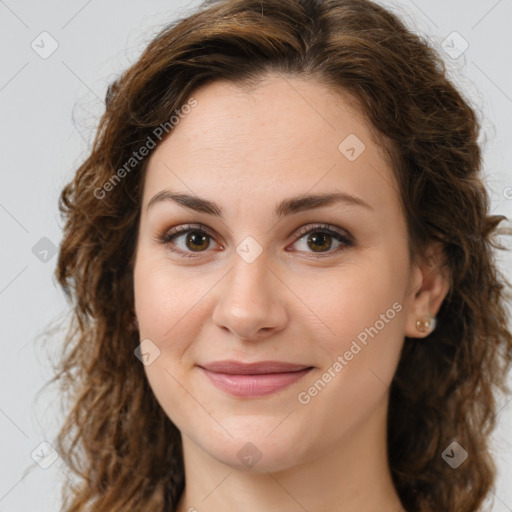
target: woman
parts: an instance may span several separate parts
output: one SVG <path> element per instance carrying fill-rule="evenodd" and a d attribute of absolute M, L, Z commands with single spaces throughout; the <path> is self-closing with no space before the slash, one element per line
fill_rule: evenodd
<path fill-rule="evenodd" d="M 506 281 L 494 263 L 495 236 L 503 216 L 488 215 L 488 197 L 480 176 L 479 126 L 473 111 L 449 81 L 435 52 L 392 14 L 368 0 L 223 0 L 205 4 L 195 13 L 167 27 L 149 45 L 139 60 L 108 88 L 105 111 L 90 155 L 61 194 L 60 208 L 66 221 L 56 274 L 61 285 L 73 302 L 75 314 L 57 379 L 74 391 L 72 409 L 60 433 L 58 448 L 71 470 L 83 478 L 83 486 L 65 488 L 66 511 L 227 511 L 477 511 L 493 486 L 494 470 L 487 441 L 495 421 L 495 395 L 504 386 L 512 355 L 512 336 L 507 326 Z"/>

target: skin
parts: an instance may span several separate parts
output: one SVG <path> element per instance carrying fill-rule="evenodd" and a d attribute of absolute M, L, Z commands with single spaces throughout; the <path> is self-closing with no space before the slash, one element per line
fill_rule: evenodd
<path fill-rule="evenodd" d="M 441 255 L 435 246 L 428 247 L 423 263 L 414 264 L 409 260 L 406 225 L 393 175 L 383 151 L 372 139 L 368 125 L 347 94 L 335 93 L 313 79 L 267 75 L 260 86 L 248 90 L 222 80 L 198 89 L 192 96 L 199 102 L 149 158 L 145 180 L 134 272 L 135 309 L 141 340 L 150 339 L 161 353 L 144 369 L 157 401 L 182 434 L 186 477 L 186 486 L 177 510 L 210 512 L 231 511 L 403 511 L 391 479 L 386 452 L 386 422 L 390 383 L 395 372 L 405 336 L 418 338 L 418 343 L 429 343 L 416 328 L 416 321 L 429 313 L 435 316 L 448 290 L 447 277 L 430 264 Z M 236 398 L 214 387 L 196 364 L 227 359 L 250 362 L 274 359 L 316 367 L 298 382 L 271 395 L 255 398 Z M 279 219 L 272 212 L 282 199 L 309 193 L 329 193 L 338 190 L 359 197 L 372 208 L 342 202 L 292 214 Z M 346 352 L 364 329 L 374 325 L 395 303 L 401 307 L 351 360 L 306 404 L 298 400 Z M 218 203 L 224 217 L 193 211 L 167 199 L 146 207 L 152 197 L 164 189 L 194 195 Z M 159 240 L 171 227 L 202 224 L 213 237 L 186 244 L 186 233 L 174 240 L 174 247 L 196 257 L 181 257 Z M 298 228 L 324 223 L 352 236 L 354 243 L 351 247 L 330 236 L 319 250 L 309 240 L 314 233 L 297 235 Z M 349 134 L 356 134 L 366 149 L 352 162 L 337 147 Z M 249 236 L 255 239 L 263 252 L 250 264 L 235 250 Z M 250 441 L 262 457 L 250 468 L 237 457 L 238 451 Z"/>

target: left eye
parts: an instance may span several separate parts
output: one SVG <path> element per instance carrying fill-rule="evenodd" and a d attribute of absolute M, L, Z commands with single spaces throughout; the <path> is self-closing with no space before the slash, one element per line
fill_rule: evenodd
<path fill-rule="evenodd" d="M 200 256 L 197 253 L 205 252 L 210 246 L 210 241 L 215 239 L 203 228 L 195 226 L 180 226 L 165 233 L 160 239 L 161 243 L 166 244 L 172 252 L 178 253 L 182 256 L 191 258 Z M 314 253 L 321 253 L 317 257 L 328 256 L 346 247 L 354 245 L 349 236 L 343 234 L 333 229 L 328 225 L 322 225 L 309 228 L 301 228 L 295 236 L 299 237 L 295 244 L 299 243 L 304 239 L 303 243 Z M 332 239 L 338 242 L 338 245 L 332 250 Z M 178 240 L 182 239 L 183 246 L 179 248 Z"/>
<path fill-rule="evenodd" d="M 312 249 L 313 253 L 321 253 L 317 257 L 322 257 L 331 255 L 333 253 L 353 245 L 353 243 L 349 237 L 333 229 L 328 224 L 307 229 L 307 227 L 300 230 L 297 234 L 299 238 L 296 243 L 300 242 L 304 239 L 303 248 L 305 243 L 308 248 Z M 333 250 L 330 250 L 332 246 L 332 239 L 336 240 L 338 244 Z"/>

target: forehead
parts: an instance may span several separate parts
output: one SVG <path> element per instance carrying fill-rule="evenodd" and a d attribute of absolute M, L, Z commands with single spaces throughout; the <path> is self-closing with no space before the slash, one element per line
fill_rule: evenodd
<path fill-rule="evenodd" d="M 213 198 L 219 201 L 222 196 L 237 198 L 248 193 L 256 202 L 272 197 L 276 200 L 292 193 L 323 192 L 337 189 L 364 196 L 366 201 L 375 204 L 398 201 L 394 180 L 382 148 L 375 142 L 365 119 L 355 108 L 355 103 L 348 94 L 336 93 L 317 81 L 293 77 L 271 76 L 255 87 L 243 88 L 227 81 L 219 81 L 200 88 L 191 95 L 198 104 L 184 116 L 169 135 L 150 156 L 146 171 L 143 203 L 147 204 L 152 195 L 166 188 Z"/>

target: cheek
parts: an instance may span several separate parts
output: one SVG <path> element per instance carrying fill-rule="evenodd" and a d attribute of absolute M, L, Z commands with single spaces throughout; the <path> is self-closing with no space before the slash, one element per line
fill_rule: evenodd
<path fill-rule="evenodd" d="M 402 293 L 401 279 L 394 271 L 394 263 L 381 256 L 377 263 L 375 256 L 359 263 L 318 274 L 317 278 L 297 280 L 294 284 L 298 295 L 305 304 L 309 305 L 315 313 L 312 324 L 305 327 L 316 331 L 314 338 L 332 360 L 350 348 L 352 340 L 369 338 L 368 331 L 376 324 L 380 337 L 394 339 L 400 330 L 398 310 L 404 309 L 401 304 Z"/>
<path fill-rule="evenodd" d="M 148 381 L 153 390 L 155 397 L 166 412 L 173 411 L 175 404 L 174 398 L 181 399 L 180 390 L 175 379 L 181 380 L 173 361 L 178 361 L 185 348 L 180 340 L 184 339 L 176 332 L 184 324 L 183 319 L 184 314 L 183 305 L 187 300 L 183 295 L 184 290 L 177 294 L 177 290 L 182 288 L 157 259 L 149 257 L 145 258 L 143 252 L 135 264 L 134 275 L 134 285 L 135 309 L 138 320 L 139 334 L 141 342 L 148 339 L 158 347 L 158 355 L 151 364 L 144 367 Z M 173 345 L 165 342 L 171 337 L 175 338 Z M 181 297 L 182 301 L 178 300 L 177 296 Z"/>
<path fill-rule="evenodd" d="M 142 250 L 140 258 L 137 260 L 134 271 L 134 288 L 136 313 L 138 318 L 141 336 L 153 338 L 160 344 L 165 342 L 181 324 L 191 325 L 190 313 L 193 317 L 196 311 L 190 311 L 194 304 L 198 302 L 200 295 L 193 277 L 186 271 L 174 270 L 165 257 L 149 255 L 147 258 Z"/>
<path fill-rule="evenodd" d="M 190 402 L 190 396 L 186 390 L 186 367 L 180 363 L 180 358 L 196 335 L 197 323 L 197 309 L 193 307 L 200 297 L 199 290 L 190 285 L 190 278 L 185 278 L 186 273 L 173 271 L 168 262 L 163 258 L 148 254 L 141 250 L 134 268 L 134 283 L 135 309 L 139 324 L 140 340 L 150 339 L 159 349 L 159 353 L 152 363 L 144 367 L 146 377 L 156 399 L 167 415 L 180 430 L 196 417 L 199 412 L 182 405 Z"/>
<path fill-rule="evenodd" d="M 400 280 L 393 271 L 396 262 L 381 260 L 379 265 L 351 266 L 350 272 L 339 276 L 339 282 L 329 288 L 329 300 L 323 295 L 317 294 L 314 303 L 322 319 L 336 334 L 324 328 L 325 336 L 315 336 L 317 349 L 321 347 L 324 353 L 323 364 L 314 377 L 304 382 L 300 390 L 301 394 L 298 398 L 300 411 L 310 419 L 305 437 L 312 441 L 323 438 L 328 445 L 329 440 L 341 438 L 370 414 L 383 404 L 398 363 L 403 342 L 403 318 L 402 291 Z"/>
<path fill-rule="evenodd" d="M 196 343 L 205 327 L 211 321 L 212 307 L 210 291 L 214 288 L 220 277 L 218 273 L 208 272 L 203 269 L 181 268 L 171 264 L 165 256 L 141 252 L 141 258 L 136 262 L 134 273 L 135 308 L 139 323 L 140 340 L 149 339 L 156 344 L 160 352 L 155 364 L 145 368 L 150 381 L 153 385 L 157 399 L 160 391 L 165 390 L 166 399 L 179 403 L 179 399 L 187 398 L 183 391 L 173 378 L 184 383 L 188 376 L 188 372 L 197 361 L 198 357 Z M 177 396 L 177 402 L 172 398 Z"/>

